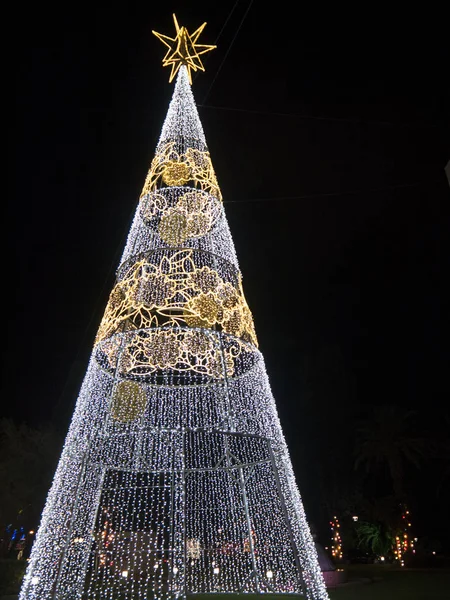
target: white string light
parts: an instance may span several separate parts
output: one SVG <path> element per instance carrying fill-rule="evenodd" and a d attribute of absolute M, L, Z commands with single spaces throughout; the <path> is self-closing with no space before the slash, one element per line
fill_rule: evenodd
<path fill-rule="evenodd" d="M 237 258 L 188 79 L 186 67 L 182 65 L 143 194 L 117 272 L 117 280 L 101 324 L 62 453 L 44 509 L 19 600 L 36 600 L 45 598 L 98 600 L 185 597 L 186 593 L 249 592 L 303 593 L 310 600 L 328 599 L 261 353 L 258 349 L 252 316 L 244 298 Z"/>

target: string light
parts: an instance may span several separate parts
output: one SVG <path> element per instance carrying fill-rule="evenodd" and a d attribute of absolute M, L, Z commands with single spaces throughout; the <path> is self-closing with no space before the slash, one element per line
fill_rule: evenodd
<path fill-rule="evenodd" d="M 334 519 L 330 522 L 332 534 L 332 544 L 331 548 L 332 556 L 336 559 L 343 559 L 343 550 L 342 541 L 340 533 L 340 524 L 338 518 L 334 515 Z"/>
<path fill-rule="evenodd" d="M 401 513 L 402 526 L 398 535 L 396 536 L 394 546 L 394 556 L 403 568 L 405 565 L 405 556 L 409 552 L 415 555 L 415 549 L 414 544 L 417 538 L 411 538 L 409 527 L 411 527 L 410 516 L 410 512 L 405 505 L 402 505 L 402 515 Z"/>
<path fill-rule="evenodd" d="M 324 600 L 328 598 L 263 360 L 257 344 L 252 316 L 245 299 L 240 272 L 219 191 L 189 84 L 188 68 L 182 63 L 157 149 L 117 272 L 117 278 L 100 325 L 68 434 L 37 532 L 19 600 L 59 597 L 109 600 L 115 597 L 136 599 L 185 597 L 187 593 L 246 592 L 302 593 L 309 600 Z"/>

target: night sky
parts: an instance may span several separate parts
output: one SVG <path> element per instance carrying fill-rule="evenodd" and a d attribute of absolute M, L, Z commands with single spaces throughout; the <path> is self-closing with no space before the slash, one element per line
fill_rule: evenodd
<path fill-rule="evenodd" d="M 9 336 L 3 346 L 2 415 L 34 425 L 51 420 L 66 431 L 95 336 L 172 93 L 168 70 L 160 67 L 165 50 L 150 30 L 173 35 L 172 12 L 190 31 L 207 21 L 200 43 L 217 43 L 218 49 L 205 57 L 206 72 L 194 77 L 193 88 L 239 258 L 247 298 L 294 463 L 307 507 L 315 503 L 314 473 L 320 453 L 333 426 L 345 428 L 346 418 L 364 406 L 387 404 L 424 409 L 426 427 L 443 418 L 450 397 L 449 360 L 450 187 L 443 168 L 450 158 L 449 40 L 444 24 L 421 8 L 421 14 L 352 13 L 299 9 L 292 14 L 291 3 L 229 2 L 118 4 L 114 7 L 59 6 L 60 13 L 39 4 L 16 17 L 16 41 L 12 52 L 14 120 L 3 114 L 11 135 L 13 178 L 8 203 L 3 310 Z"/>

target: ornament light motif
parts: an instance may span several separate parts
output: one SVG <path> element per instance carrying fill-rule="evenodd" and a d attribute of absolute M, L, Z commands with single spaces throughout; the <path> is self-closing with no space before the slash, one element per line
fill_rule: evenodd
<path fill-rule="evenodd" d="M 173 18 L 176 31 L 176 37 L 172 38 L 154 31 L 151 32 L 164 44 L 169 48 L 162 62 L 163 66 L 170 66 L 171 70 L 169 82 L 173 82 L 172 81 L 182 65 L 186 66 L 190 83 L 192 83 L 191 70 L 195 71 L 199 70 L 204 71 L 204 67 L 199 56 L 216 48 L 216 45 L 210 45 L 198 44 L 197 41 L 205 26 L 206 22 L 201 25 L 194 33 L 190 34 L 184 26 L 180 27 L 177 21 L 175 14 L 173 14 Z"/>
<path fill-rule="evenodd" d="M 189 148 L 182 154 L 175 151 L 175 142 L 167 142 L 154 156 L 141 193 L 141 198 L 145 196 L 148 192 L 156 190 L 161 181 L 169 187 L 184 185 L 190 181 L 192 181 L 195 187 L 214 195 L 221 200 L 221 194 L 220 190 L 210 157 L 209 152 L 203 151 L 193 148 Z"/>
<path fill-rule="evenodd" d="M 218 272 L 207 266 L 197 267 L 194 250 L 179 250 L 175 254 L 162 256 L 159 261 L 153 262 L 150 257 L 136 262 L 129 270 L 122 280 L 113 288 L 97 337 L 98 342 L 119 331 L 127 331 L 151 327 L 187 325 L 191 327 L 218 327 L 228 333 L 257 345 L 252 315 L 245 299 L 240 279 L 234 285 L 229 281 L 225 281 Z"/>

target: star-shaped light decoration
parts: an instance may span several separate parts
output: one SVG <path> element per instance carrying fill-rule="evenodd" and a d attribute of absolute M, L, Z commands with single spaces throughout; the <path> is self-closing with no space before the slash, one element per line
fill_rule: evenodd
<path fill-rule="evenodd" d="M 214 45 L 205 45 L 197 44 L 197 41 L 205 26 L 206 22 L 201 25 L 193 34 L 189 34 L 185 26 L 179 27 L 175 14 L 173 14 L 173 18 L 176 30 L 176 37 L 172 38 L 156 32 L 152 31 L 153 34 L 169 48 L 162 62 L 163 66 L 171 66 L 171 70 L 169 82 L 173 80 L 178 71 L 183 63 L 187 68 L 190 83 L 192 84 L 191 71 L 205 70 L 201 60 L 199 56 L 217 47 Z"/>

